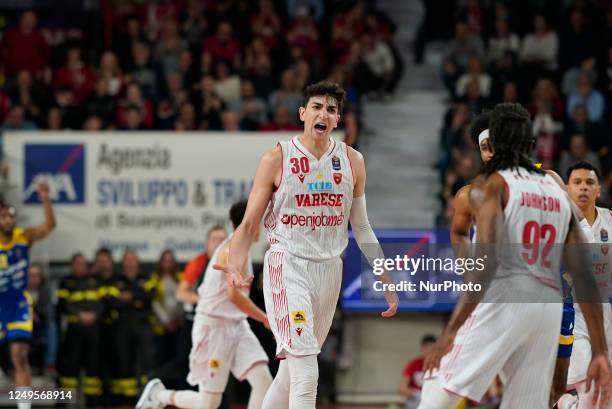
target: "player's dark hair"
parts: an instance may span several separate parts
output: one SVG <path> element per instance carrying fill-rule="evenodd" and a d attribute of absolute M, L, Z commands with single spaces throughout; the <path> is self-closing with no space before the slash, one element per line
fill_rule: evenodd
<path fill-rule="evenodd" d="M 234 228 L 237 228 L 242 222 L 247 206 L 247 202 L 248 201 L 245 200 L 234 203 L 231 207 L 229 212 L 229 216 Z"/>
<path fill-rule="evenodd" d="M 345 98 L 345 91 L 339 84 L 329 81 L 321 81 L 314 84 L 308 85 L 305 89 L 303 93 L 303 101 L 302 106 L 306 107 L 310 99 L 311 98 L 317 96 L 329 96 L 333 98 L 337 101 L 338 107 L 338 113 L 342 112 L 343 107 Z"/>
<path fill-rule="evenodd" d="M 479 136 L 484 130 L 489 129 L 491 114 L 491 110 L 485 110 L 479 114 L 475 117 L 473 119 L 470 125 L 469 130 L 470 134 L 472 138 L 478 146 L 478 140 Z"/>
<path fill-rule="evenodd" d="M 437 339 L 434 335 L 428 334 L 421 339 L 421 345 L 423 345 L 431 343 L 435 343 L 437 340 Z"/>
<path fill-rule="evenodd" d="M 533 173 L 544 174 L 543 170 L 537 168 L 529 156 L 534 144 L 534 139 L 532 131 L 532 126 L 529 114 L 519 103 L 501 103 L 495 106 L 492 112 L 489 127 L 490 141 L 494 154 L 490 161 L 487 162 L 484 169 L 486 174 L 490 174 L 500 170 L 522 167 Z"/>
<path fill-rule="evenodd" d="M 599 180 L 601 178 L 601 174 L 599 170 L 593 165 L 590 163 L 586 161 L 579 161 L 568 168 L 566 175 L 566 176 L 568 180 L 569 181 L 571 174 L 574 170 L 581 169 L 585 169 L 594 172 Z"/>

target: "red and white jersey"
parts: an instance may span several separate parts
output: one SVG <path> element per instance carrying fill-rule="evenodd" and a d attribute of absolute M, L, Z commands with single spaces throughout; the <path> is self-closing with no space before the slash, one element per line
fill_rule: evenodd
<path fill-rule="evenodd" d="M 504 244 L 510 247 L 503 249 L 496 277 L 502 277 L 514 274 L 529 274 L 550 287 L 560 288 L 559 273 L 561 264 L 562 248 L 569 230 L 569 223 L 572 216 L 569 200 L 566 194 L 550 176 L 529 172 L 522 167 L 514 170 L 507 169 L 498 172 L 504 179 L 508 188 L 508 200 L 504 210 Z"/>
<path fill-rule="evenodd" d="M 612 233 L 612 210 L 600 207 L 596 207 L 597 214 L 594 222 L 591 228 L 595 239 L 594 242 L 598 244 L 592 245 L 592 252 L 594 273 L 599 287 L 608 289 L 607 294 L 612 296 L 612 255 L 610 247 L 610 236 Z"/>
<path fill-rule="evenodd" d="M 294 256 L 314 261 L 325 261 L 340 256 L 347 246 L 348 240 L 347 227 L 353 196 L 354 179 L 346 144 L 332 139 L 327 152 L 318 160 L 302 145 L 297 136 L 289 141 L 279 142 L 283 154 L 281 183 L 273 195 L 264 218 L 264 224 L 272 250 L 282 250 Z"/>
<path fill-rule="evenodd" d="M 247 315 L 236 307 L 229 299 L 227 293 L 227 281 L 223 272 L 215 269 L 212 266 L 217 263 L 220 251 L 231 240 L 232 234 L 218 246 L 210 260 L 204 274 L 204 278 L 197 290 L 199 296 L 199 300 L 196 307 L 196 313 L 210 317 L 224 319 L 234 321 L 239 321 L 248 317 Z M 249 253 L 249 255 L 247 263 L 248 272 L 247 278 L 253 275 L 251 258 Z M 240 289 L 248 298 L 249 294 L 249 288 Z"/>

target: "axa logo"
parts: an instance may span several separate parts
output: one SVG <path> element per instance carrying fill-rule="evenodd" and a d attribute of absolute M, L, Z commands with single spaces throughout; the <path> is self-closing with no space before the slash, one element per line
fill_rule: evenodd
<path fill-rule="evenodd" d="M 25 144 L 25 155 L 24 186 L 24 202 L 28 204 L 39 203 L 36 187 L 39 182 L 45 183 L 49 188 L 49 196 L 54 203 L 65 204 L 84 204 L 86 183 L 85 178 L 85 146 L 81 144 Z"/>

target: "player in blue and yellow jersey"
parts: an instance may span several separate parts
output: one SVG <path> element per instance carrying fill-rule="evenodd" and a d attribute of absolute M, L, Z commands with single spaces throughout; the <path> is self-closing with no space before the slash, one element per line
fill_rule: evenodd
<path fill-rule="evenodd" d="M 14 369 L 15 383 L 16 387 L 31 387 L 31 374 L 28 361 L 29 341 L 31 340 L 33 325 L 29 298 L 25 291 L 27 287 L 27 272 L 29 264 L 29 249 L 34 242 L 48 236 L 54 228 L 56 223 L 50 200 L 47 186 L 39 183 L 37 190 L 44 212 L 44 222 L 39 226 L 25 229 L 16 226 L 16 209 L 5 202 L 0 202 L 0 342 L 10 342 L 10 356 Z M 20 409 L 28 408 L 29 404 L 19 403 Z"/>

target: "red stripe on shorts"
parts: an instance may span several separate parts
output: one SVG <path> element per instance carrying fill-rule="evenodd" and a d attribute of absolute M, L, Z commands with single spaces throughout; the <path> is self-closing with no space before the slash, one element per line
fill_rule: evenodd
<path fill-rule="evenodd" d="M 268 267 L 270 275 L 271 289 L 274 308 L 274 315 L 280 339 L 281 344 L 285 344 L 290 347 L 292 346 L 290 334 L 290 326 L 288 305 L 286 291 L 283 279 L 283 259 L 284 253 L 280 252 L 270 252 Z"/>

